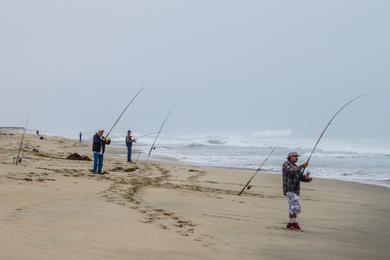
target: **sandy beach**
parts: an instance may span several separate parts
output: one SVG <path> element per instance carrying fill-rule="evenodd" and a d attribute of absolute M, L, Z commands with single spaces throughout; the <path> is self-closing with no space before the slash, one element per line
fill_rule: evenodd
<path fill-rule="evenodd" d="M 390 227 L 388 223 L 390 216 L 390 189 L 370 185 L 332 180 L 316 179 L 310 184 L 304 184 L 301 193 L 303 212 L 299 218 L 304 230 L 302 233 L 285 229 L 288 214 L 287 202 L 281 191 L 281 175 L 261 173 L 254 179 L 252 188 L 241 196 L 236 195 L 253 172 L 239 170 L 197 167 L 153 161 L 128 164 L 116 155 L 121 152 L 120 148 L 107 147 L 104 166 L 106 174 L 99 176 L 90 173 L 92 162 L 66 159 L 72 152 L 91 157 L 90 144 L 57 137 L 45 137 L 41 140 L 35 135 L 26 135 L 21 164 L 16 166 L 11 163 L 17 152 L 22 135 L 12 130 L 1 129 L 0 137 L 0 259 L 190 259 L 390 259 Z"/>

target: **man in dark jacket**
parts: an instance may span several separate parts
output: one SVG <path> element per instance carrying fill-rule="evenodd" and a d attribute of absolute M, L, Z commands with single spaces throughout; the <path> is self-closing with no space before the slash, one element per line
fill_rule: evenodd
<path fill-rule="evenodd" d="M 93 171 L 94 174 L 99 173 L 97 174 L 102 174 L 103 161 L 103 157 L 105 150 L 105 145 L 109 143 L 107 143 L 108 138 L 107 140 L 103 135 L 105 130 L 101 129 L 94 135 L 93 139 L 93 143 L 92 148 L 94 156 Z"/>
<path fill-rule="evenodd" d="M 307 162 L 297 167 L 298 158 L 299 156 L 297 152 L 291 152 L 288 154 L 287 161 L 283 165 L 283 192 L 286 197 L 287 195 L 289 206 L 289 214 L 290 220 L 287 226 L 288 229 L 297 230 L 301 230 L 301 228 L 296 220 L 298 215 L 301 211 L 301 207 L 299 198 L 300 192 L 300 182 L 309 182 L 312 180 L 309 174 L 304 174 L 304 169 L 308 167 L 308 163 Z"/>
<path fill-rule="evenodd" d="M 128 130 L 126 138 L 126 145 L 128 153 L 127 154 L 127 161 L 133 163 L 132 158 L 131 160 L 132 154 L 132 146 L 134 142 L 135 142 L 137 141 L 133 138 L 130 130 Z"/>

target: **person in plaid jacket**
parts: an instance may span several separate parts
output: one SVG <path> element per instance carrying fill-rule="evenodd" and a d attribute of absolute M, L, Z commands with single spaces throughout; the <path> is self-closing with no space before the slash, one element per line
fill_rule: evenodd
<path fill-rule="evenodd" d="M 309 182 L 313 179 L 308 174 L 304 174 L 304 169 L 308 167 L 308 163 L 306 162 L 303 164 L 298 166 L 297 164 L 299 156 L 297 152 L 290 152 L 287 157 L 287 161 L 283 165 L 283 192 L 285 196 L 287 196 L 289 207 L 289 217 L 290 219 L 287 225 L 287 228 L 293 230 L 302 230 L 297 221 L 297 216 L 301 211 L 300 198 L 299 200 L 300 190 L 300 182 Z"/>

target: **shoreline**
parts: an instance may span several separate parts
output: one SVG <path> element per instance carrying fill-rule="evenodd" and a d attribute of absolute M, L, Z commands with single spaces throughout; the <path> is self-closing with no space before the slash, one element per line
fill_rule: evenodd
<path fill-rule="evenodd" d="M 193 163 L 184 162 L 172 157 L 166 156 L 154 156 L 154 161 L 165 163 L 171 163 L 176 164 L 193 167 L 211 168 L 231 170 L 245 171 L 254 173 L 258 168 L 246 168 L 238 167 L 216 166 L 204 165 Z M 368 181 L 356 179 L 352 179 L 332 177 L 327 177 L 315 176 L 315 173 L 311 176 L 317 179 L 332 180 L 347 182 L 364 184 L 376 186 L 385 188 L 390 189 L 390 180 L 376 180 Z M 271 170 L 262 170 L 257 174 L 272 174 L 276 175 L 281 174 L 281 171 Z M 122 158 L 126 156 L 127 152 L 125 147 L 118 146 L 114 145 L 113 147 L 119 149 L 124 149 L 123 154 L 117 155 Z M 141 155 L 147 154 L 141 151 Z M 139 151 L 135 146 L 134 150 Z M 133 156 L 138 153 L 133 152 Z"/>
<path fill-rule="evenodd" d="M 153 160 L 158 162 L 167 163 L 177 164 L 192 167 L 211 168 L 231 170 L 245 171 L 254 173 L 258 168 L 228 167 L 221 165 L 217 166 L 209 165 L 205 165 L 194 163 L 184 162 L 176 158 L 168 156 L 160 156 L 156 155 L 158 156 L 154 156 Z M 352 179 L 330 176 L 332 177 L 315 176 L 315 174 L 311 174 L 315 179 L 334 180 L 338 181 L 356 183 L 376 186 L 385 188 L 390 189 L 390 179 L 386 180 L 368 180 Z M 113 145 L 109 146 L 108 149 L 113 148 L 115 150 L 124 150 L 119 152 L 117 151 L 115 155 L 119 158 L 123 158 L 127 155 L 126 147 L 120 145 L 116 142 L 114 142 Z M 42 135 L 58 138 L 62 138 L 74 141 L 78 141 L 78 139 L 64 136 L 58 135 L 54 133 L 45 133 Z M 0 127 L 0 130 L 7 131 L 17 131 L 23 130 L 23 127 Z M 281 171 L 271 170 L 268 169 L 260 172 L 257 174 L 272 174 L 277 175 L 281 173 Z M 27 129 L 27 134 L 35 135 L 33 129 Z M 141 157 L 147 154 L 141 151 L 140 161 L 145 159 Z M 83 144 L 87 143 L 90 144 L 93 140 L 82 141 Z M 133 156 L 138 156 L 138 153 L 133 152 Z M 134 151 L 139 151 L 135 146 Z"/>

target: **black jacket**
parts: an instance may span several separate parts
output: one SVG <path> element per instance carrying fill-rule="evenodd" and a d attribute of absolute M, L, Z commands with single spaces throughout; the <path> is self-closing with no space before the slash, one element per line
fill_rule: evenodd
<path fill-rule="evenodd" d="M 102 137 L 96 133 L 93 138 L 93 142 L 92 149 L 93 152 L 96 152 L 104 154 L 105 150 L 105 144 Z"/>

